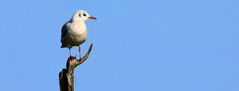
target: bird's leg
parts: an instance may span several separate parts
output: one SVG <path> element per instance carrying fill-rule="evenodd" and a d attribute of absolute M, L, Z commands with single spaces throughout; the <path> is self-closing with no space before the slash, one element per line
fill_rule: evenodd
<path fill-rule="evenodd" d="M 71 48 L 69 48 L 69 54 L 71 58 Z"/>
<path fill-rule="evenodd" d="M 79 45 L 79 57 L 81 60 L 81 51 L 80 53 L 81 49 Z"/>

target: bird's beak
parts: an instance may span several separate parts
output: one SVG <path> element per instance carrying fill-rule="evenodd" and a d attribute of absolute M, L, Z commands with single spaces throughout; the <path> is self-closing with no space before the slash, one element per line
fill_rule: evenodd
<path fill-rule="evenodd" d="M 96 17 L 92 16 L 90 16 L 89 19 L 95 19 L 96 21 Z"/>

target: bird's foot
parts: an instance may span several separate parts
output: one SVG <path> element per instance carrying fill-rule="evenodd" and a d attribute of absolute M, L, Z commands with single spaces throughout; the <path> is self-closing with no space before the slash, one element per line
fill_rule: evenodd
<path fill-rule="evenodd" d="M 76 59 L 76 56 L 71 56 L 67 59 L 73 60 Z"/>
<path fill-rule="evenodd" d="M 81 54 L 79 54 L 79 59 L 81 59 Z"/>

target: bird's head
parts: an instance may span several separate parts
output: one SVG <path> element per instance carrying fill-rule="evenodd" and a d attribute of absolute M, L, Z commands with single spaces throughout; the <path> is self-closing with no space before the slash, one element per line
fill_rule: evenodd
<path fill-rule="evenodd" d="M 82 10 L 79 10 L 75 12 L 72 18 L 74 22 L 75 21 L 87 21 L 89 19 L 97 19 L 93 16 L 89 15 L 86 11 Z"/>

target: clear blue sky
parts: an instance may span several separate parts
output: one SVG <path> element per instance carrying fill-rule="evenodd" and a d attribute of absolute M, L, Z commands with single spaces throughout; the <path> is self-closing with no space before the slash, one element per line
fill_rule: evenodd
<path fill-rule="evenodd" d="M 82 46 L 82 52 L 85 53 L 90 43 L 94 43 L 94 48 L 90 57 L 86 62 L 75 70 L 75 90 L 78 91 L 239 91 L 239 1 L 237 0 L 0 0 L 0 9 L 1 13 L 0 18 L 0 40 L 1 38 L 0 53 L 1 62 L 0 71 L 0 85 L 1 91 L 59 91 L 58 78 L 58 73 L 65 65 L 65 61 L 69 55 L 67 49 L 60 49 L 60 31 L 61 27 L 72 15 L 72 13 L 79 9 L 84 9 L 99 19 L 95 21 L 88 21 L 88 40 Z M 72 53 L 77 54 L 76 48 L 74 48 Z"/>

